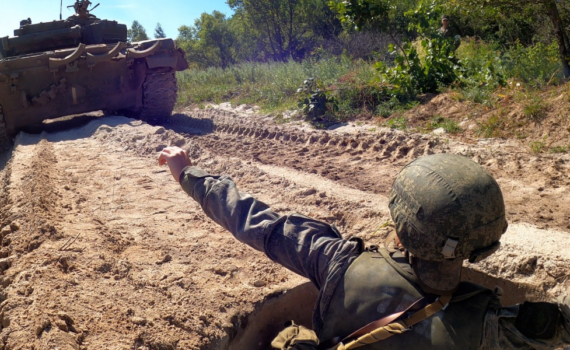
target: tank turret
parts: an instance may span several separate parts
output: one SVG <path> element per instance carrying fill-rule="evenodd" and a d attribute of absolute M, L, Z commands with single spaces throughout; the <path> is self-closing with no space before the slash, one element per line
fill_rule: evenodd
<path fill-rule="evenodd" d="M 91 4 L 90 0 L 77 0 L 74 5 L 68 6 L 75 8 L 75 14 L 64 20 L 58 20 L 50 22 L 33 24 L 30 18 L 20 21 L 20 28 L 14 31 L 14 37 L 8 37 L 2 38 L 2 45 L 0 49 L 0 57 L 11 57 L 41 51 L 56 50 L 77 45 L 81 43 L 88 45 L 114 43 L 127 40 L 127 25 L 117 23 L 116 21 L 102 20 L 89 13 L 98 6 L 88 9 Z"/>

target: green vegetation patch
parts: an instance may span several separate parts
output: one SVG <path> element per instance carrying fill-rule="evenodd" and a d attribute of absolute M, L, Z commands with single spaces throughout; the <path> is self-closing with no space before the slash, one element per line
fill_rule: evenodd
<path fill-rule="evenodd" d="M 345 56 L 321 61 L 306 60 L 302 62 L 291 61 L 287 62 L 257 63 L 245 63 L 225 69 L 217 68 L 210 68 L 203 70 L 194 69 L 177 73 L 179 90 L 178 107 L 209 102 L 218 103 L 230 101 L 234 104 L 258 104 L 265 112 L 281 111 L 297 108 L 297 91 L 300 85 L 308 78 L 312 77 L 319 80 L 323 86 L 330 86 L 336 84 L 338 79 L 352 72 L 357 78 L 362 71 L 369 70 L 369 65 L 363 62 L 353 62 Z"/>
<path fill-rule="evenodd" d="M 436 129 L 443 128 L 447 133 L 451 134 L 455 134 L 459 133 L 463 131 L 459 126 L 457 122 L 453 120 L 442 117 L 443 116 L 435 115 L 431 120 L 426 123 L 426 131 L 432 131 Z"/>
<path fill-rule="evenodd" d="M 502 115 L 498 114 L 493 114 L 488 118 L 478 123 L 477 133 L 484 138 L 488 138 L 499 137 L 503 136 L 503 132 L 506 124 L 505 119 Z"/>
<path fill-rule="evenodd" d="M 541 96 L 534 94 L 526 99 L 523 103 L 523 113 L 526 118 L 530 121 L 537 123 L 543 120 L 547 116 L 548 108 L 547 104 L 546 104 Z"/>
<path fill-rule="evenodd" d="M 532 141 L 530 144 L 531 151 L 534 153 L 540 153 L 544 151 L 546 147 L 546 145 L 544 142 L 540 141 Z"/>
<path fill-rule="evenodd" d="M 568 146 L 553 146 L 555 147 L 551 147 L 548 149 L 548 153 L 567 153 L 568 151 Z"/>
<path fill-rule="evenodd" d="M 284 123 L 294 119 L 285 110 L 299 110 L 306 120 L 320 127 L 357 118 L 389 118 L 383 125 L 402 130 L 408 128 L 401 112 L 417 105 L 420 96 L 448 91 L 456 100 L 474 102 L 495 113 L 478 124 L 477 133 L 484 137 L 501 137 L 508 134 L 523 138 L 529 136 L 516 129 L 545 120 L 550 109 L 538 92 L 549 86 L 563 83 L 570 73 L 564 58 L 570 54 L 556 39 L 567 32 L 570 15 L 570 2 L 540 2 L 525 0 L 514 8 L 510 1 L 462 0 L 455 2 L 439 0 L 406 0 L 402 1 L 368 0 L 326 1 L 301 0 L 290 4 L 285 1 L 232 1 L 227 2 L 236 12 L 231 18 L 218 11 L 202 15 L 193 26 L 182 26 L 179 30 L 178 45 L 185 50 L 192 69 L 178 74 L 179 86 L 178 108 L 190 104 L 204 105 L 229 101 L 233 104 L 257 104 L 267 113 L 275 113 L 277 122 Z M 463 132 L 456 122 L 437 115 L 420 128 L 423 132 L 441 128 L 451 134 Z M 522 107 L 522 118 L 514 117 L 503 110 L 513 97 Z M 549 21 L 564 24 L 553 29 L 544 24 Z M 134 22 L 129 35 L 140 30 Z M 559 19 L 551 13 L 554 6 L 560 13 Z M 448 15 L 448 21 L 442 22 L 442 14 Z"/>
<path fill-rule="evenodd" d="M 395 117 L 389 120 L 385 123 L 387 127 L 392 128 L 390 129 L 406 130 L 407 128 L 407 122 L 404 116 L 398 116 L 400 117 Z"/>

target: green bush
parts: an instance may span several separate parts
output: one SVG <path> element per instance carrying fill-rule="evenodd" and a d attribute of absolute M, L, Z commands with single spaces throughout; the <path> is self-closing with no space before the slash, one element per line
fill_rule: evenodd
<path fill-rule="evenodd" d="M 549 83 L 562 83 L 561 67 L 558 52 L 558 46 L 556 42 L 546 45 L 540 42 L 530 46 L 525 46 L 518 42 L 513 46 L 507 48 L 501 47 L 497 44 L 488 43 L 470 38 L 465 38 L 457 51 L 457 56 L 460 60 L 462 66 L 469 72 L 470 79 L 484 81 L 491 86 L 505 85 L 505 79 L 513 79 L 529 84 L 534 87 L 541 87 Z"/>
<path fill-rule="evenodd" d="M 395 65 L 391 67 L 381 62 L 376 63 L 376 67 L 379 73 L 379 81 L 385 85 L 387 90 L 390 95 L 404 101 L 413 100 L 418 94 L 438 91 L 440 87 L 449 85 L 458 79 L 458 67 L 453 50 L 453 43 L 449 40 L 438 38 L 432 39 L 425 39 L 421 41 L 421 47 L 423 52 L 425 52 L 425 58 L 421 59 L 417 48 L 409 42 L 404 43 L 401 47 L 397 48 L 394 45 L 390 45 L 390 52 L 395 55 Z"/>
<path fill-rule="evenodd" d="M 502 62 L 509 77 L 521 80 L 535 87 L 541 87 L 549 83 L 553 82 L 560 83 L 563 79 L 557 43 L 553 41 L 549 46 L 539 42 L 532 46 L 525 47 L 517 41 L 517 44 L 505 52 L 502 58 Z"/>

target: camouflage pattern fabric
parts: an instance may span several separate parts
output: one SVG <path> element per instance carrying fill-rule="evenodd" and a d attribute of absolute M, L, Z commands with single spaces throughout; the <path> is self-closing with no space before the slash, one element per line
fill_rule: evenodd
<path fill-rule="evenodd" d="M 439 36 L 445 39 L 452 40 L 454 45 L 454 50 L 457 50 L 461 43 L 461 37 L 458 31 L 454 29 L 451 26 L 446 29 L 443 27 L 439 28 L 438 32 Z"/>
<path fill-rule="evenodd" d="M 213 176 L 196 167 L 186 167 L 179 178 L 183 190 L 197 202 L 211 219 L 226 229 L 240 241 L 249 245 L 253 248 L 263 252 L 272 260 L 309 279 L 320 291 L 313 317 L 313 329 L 318 337 L 325 320 L 332 296 L 342 277 L 350 265 L 362 252 L 362 242 L 355 240 L 344 240 L 335 227 L 317 220 L 298 214 L 283 216 L 273 211 L 264 203 L 247 194 L 239 192 L 234 182 L 228 176 Z M 488 313 L 494 317 L 486 317 L 485 322 L 486 334 L 496 333 L 494 346 L 484 349 L 533 349 L 536 344 L 534 340 L 523 337 L 513 331 L 518 306 L 505 308 Z M 546 348 L 560 347 L 563 341 L 570 345 L 570 334 L 565 339 L 561 336 L 552 340 L 539 342 Z M 466 322 L 469 322 L 469 315 L 466 315 Z"/>
<path fill-rule="evenodd" d="M 394 181 L 390 195 L 389 209 L 395 223 L 398 237 L 403 246 L 417 258 L 414 267 L 421 280 L 431 288 L 446 291 L 454 288 L 459 283 L 462 260 L 468 259 L 472 262 L 479 261 L 491 254 L 499 248 L 499 241 L 507 227 L 504 202 L 499 186 L 490 174 L 480 165 L 465 157 L 451 154 L 438 154 L 419 158 L 403 168 Z"/>

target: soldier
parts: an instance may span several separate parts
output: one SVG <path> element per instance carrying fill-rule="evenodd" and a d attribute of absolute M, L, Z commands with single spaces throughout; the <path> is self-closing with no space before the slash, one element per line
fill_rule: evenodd
<path fill-rule="evenodd" d="M 558 303 L 525 303 L 509 307 L 501 307 L 499 299 L 501 292 L 466 282 L 460 282 L 463 261 L 477 262 L 489 256 L 499 248 L 499 240 L 507 227 L 503 198 L 498 184 L 481 166 L 462 156 L 445 154 L 422 157 L 405 166 L 395 180 L 389 197 L 389 207 L 396 229 L 388 238 L 386 248 L 366 249 L 360 239 L 343 240 L 335 227 L 299 214 L 283 216 L 272 211 L 268 206 L 249 195 L 238 192 L 235 184 L 228 176 L 213 176 L 192 165 L 185 151 L 175 147 L 164 148 L 159 157 L 159 165 L 167 163 L 173 176 L 185 192 L 198 202 L 209 217 L 232 233 L 237 239 L 266 254 L 270 259 L 307 278 L 320 290 L 313 317 L 313 331 L 294 325 L 281 332 L 272 344 L 277 349 L 298 350 L 351 349 L 356 348 L 369 349 L 552 349 L 570 343 L 570 297 L 560 298 Z"/>
<path fill-rule="evenodd" d="M 454 49 L 455 50 L 460 46 L 461 42 L 461 38 L 458 32 L 455 28 L 450 27 L 450 17 L 447 15 L 443 15 L 442 18 L 441 23 L 442 21 L 442 27 L 438 30 L 438 34 L 443 38 L 445 39 L 452 40 L 453 41 Z"/>
<path fill-rule="evenodd" d="M 77 14 L 73 15 L 81 18 L 88 18 L 90 15 L 88 8 L 90 6 L 91 2 L 88 0 L 76 0 L 75 4 L 68 7 L 73 7 L 76 13 Z"/>

